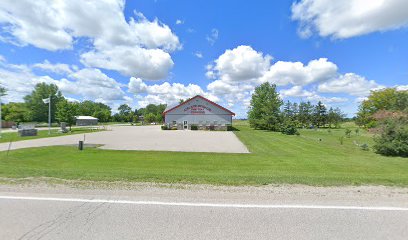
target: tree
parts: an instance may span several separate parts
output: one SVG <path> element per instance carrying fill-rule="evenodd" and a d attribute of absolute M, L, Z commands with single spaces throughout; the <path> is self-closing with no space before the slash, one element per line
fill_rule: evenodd
<path fill-rule="evenodd" d="M 118 107 L 118 113 L 120 121 L 129 122 L 133 122 L 133 114 L 132 109 L 129 105 L 125 104 L 123 104 Z"/>
<path fill-rule="evenodd" d="M 317 127 L 324 126 L 327 122 L 327 112 L 326 108 L 320 100 L 315 107 L 313 117 L 313 122 Z"/>
<path fill-rule="evenodd" d="M 291 118 L 293 117 L 293 113 L 292 104 L 288 99 L 287 103 L 286 101 L 283 107 L 283 114 L 285 118 Z"/>
<path fill-rule="evenodd" d="M 75 124 L 75 116 L 77 116 L 78 110 L 78 103 L 72 102 L 67 101 L 69 100 L 63 99 L 57 104 L 56 117 L 56 118 L 60 123 L 65 121 L 70 128 L 70 132 L 73 124 Z"/>
<path fill-rule="evenodd" d="M 395 88 L 387 88 L 371 92 L 367 99 L 360 104 L 359 109 L 357 116 L 356 123 L 361 126 L 364 126 L 370 128 L 376 126 L 377 122 L 373 117 L 375 113 L 381 110 L 385 110 L 395 112 L 408 112 L 408 90 L 399 91 Z"/>
<path fill-rule="evenodd" d="M 297 118 L 300 124 L 304 127 L 308 127 L 312 124 L 313 112 L 314 107 L 309 101 L 307 102 L 301 102 L 299 105 L 298 110 L 298 114 Z"/>
<path fill-rule="evenodd" d="M 111 109 L 108 105 L 98 102 L 94 102 L 88 100 L 81 102 L 78 106 L 78 115 L 85 116 L 92 116 L 98 118 L 100 122 L 106 122 L 110 121 L 111 117 Z"/>
<path fill-rule="evenodd" d="M 102 109 L 97 110 L 92 116 L 98 118 L 99 122 L 109 122 L 111 119 L 111 112 L 110 110 L 101 108 Z"/>
<path fill-rule="evenodd" d="M 29 112 L 25 104 L 23 103 L 17 103 L 11 102 L 9 103 L 4 105 L 3 107 L 4 111 L 3 112 L 4 120 L 9 121 L 15 122 L 17 125 L 21 122 L 27 121 L 27 119 L 29 116 L 28 112 Z"/>
<path fill-rule="evenodd" d="M 2 87 L 0 84 L 0 97 L 1 97 L 5 96 L 7 91 L 5 87 Z"/>
<path fill-rule="evenodd" d="M 276 90 L 276 85 L 266 82 L 255 88 L 255 92 L 253 93 L 252 98 L 250 104 L 248 115 L 250 126 L 256 129 L 261 129 L 275 131 L 280 131 L 280 119 L 281 121 L 280 108 L 283 103 L 279 96 L 278 92 Z"/>
<path fill-rule="evenodd" d="M 338 108 L 333 109 L 332 107 L 331 107 L 328 112 L 327 119 L 327 123 L 329 124 L 329 128 L 331 128 L 333 124 L 336 128 L 339 127 L 339 123 L 343 120 L 345 116 L 343 112 Z"/>
<path fill-rule="evenodd" d="M 148 114 L 144 115 L 144 121 L 148 123 L 151 123 L 156 121 L 156 115 L 152 113 L 146 113 Z"/>
<path fill-rule="evenodd" d="M 374 138 L 375 143 L 374 148 L 377 153 L 384 155 L 391 156 L 395 156 L 408 157 L 408 115 L 404 114 L 393 114 L 393 116 L 389 117 L 384 120 L 380 121 L 381 130 L 379 135 Z"/>
<path fill-rule="evenodd" d="M 60 100 L 64 99 L 61 93 L 58 89 L 57 85 L 53 84 L 39 83 L 35 87 L 31 94 L 24 97 L 25 102 L 27 107 L 30 111 L 29 121 L 48 122 L 48 104 L 43 103 L 43 99 L 51 97 L 51 122 L 55 121 L 56 106 Z"/>

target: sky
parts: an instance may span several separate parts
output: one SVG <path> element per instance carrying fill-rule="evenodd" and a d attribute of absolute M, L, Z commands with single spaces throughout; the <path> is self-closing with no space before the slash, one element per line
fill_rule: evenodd
<path fill-rule="evenodd" d="M 128 104 L 133 108 L 143 107 L 150 103 L 174 104 L 180 100 L 201 95 L 226 107 L 235 112 L 237 118 L 245 118 L 255 86 L 268 82 L 276 84 L 282 100 L 322 102 L 328 107 L 339 107 L 351 117 L 356 113 L 359 103 L 369 95 L 370 91 L 388 87 L 408 90 L 408 0 L 291 0 L 269 1 L 158 0 L 133 1 L 113 0 L 74 0 L 60 1 L 1 0 L 0 5 L 0 84 L 8 88 L 8 95 L 3 98 L 3 102 L 19 102 L 32 91 L 37 83 L 43 82 L 56 84 L 66 98 L 72 101 L 91 100 L 108 104 L 115 111 L 120 104 Z"/>

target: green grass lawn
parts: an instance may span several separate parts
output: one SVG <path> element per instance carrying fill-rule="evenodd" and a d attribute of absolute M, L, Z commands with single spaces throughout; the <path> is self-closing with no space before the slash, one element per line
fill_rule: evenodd
<path fill-rule="evenodd" d="M 98 180 L 117 181 L 150 181 L 172 183 L 177 182 L 242 185 L 281 184 L 279 183 L 318 185 L 355 185 L 364 184 L 408 186 L 408 159 L 404 158 L 380 156 L 371 151 L 363 151 L 355 143 L 367 143 L 372 146 L 371 136 L 364 132 L 357 134 L 353 132 L 351 138 L 345 138 L 342 146 L 338 138 L 344 135 L 344 129 L 330 130 L 301 130 L 301 136 L 289 136 L 278 133 L 250 129 L 246 122 L 236 122 L 235 127 L 239 130 L 234 133 L 247 145 L 252 154 L 189 153 L 177 152 L 129 151 L 102 150 L 94 148 L 88 148 L 81 152 L 74 147 L 67 146 L 26 149 L 11 151 L 7 158 L 5 152 L 0 152 L 0 177 L 18 178 L 27 177 L 52 177 L 64 179 Z"/>
<path fill-rule="evenodd" d="M 48 133 L 48 129 L 42 129 L 38 130 L 38 135 L 36 136 L 29 136 L 23 137 L 19 136 L 18 132 L 17 131 L 9 132 L 3 132 L 2 134 L 2 138 L 0 138 L 0 143 L 8 142 L 13 141 L 13 142 L 26 140 L 42 138 L 55 137 L 63 136 L 67 135 L 80 134 L 98 131 L 102 131 L 100 130 L 93 130 L 89 128 L 85 128 L 80 127 L 82 128 L 72 128 L 71 132 L 65 133 L 61 133 L 60 134 L 59 129 L 51 129 L 51 134 Z"/>

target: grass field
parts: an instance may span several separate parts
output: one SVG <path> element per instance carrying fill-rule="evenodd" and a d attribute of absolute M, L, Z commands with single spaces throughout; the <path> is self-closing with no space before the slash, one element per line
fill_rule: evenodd
<path fill-rule="evenodd" d="M 17 132 L 18 131 L 10 132 L 3 132 L 2 134 L 2 138 L 0 138 L 0 143 L 8 142 L 13 141 L 13 142 L 26 140 L 42 138 L 55 137 L 63 136 L 67 135 L 80 134 L 98 131 L 101 131 L 99 130 L 93 130 L 89 128 L 72 128 L 72 131 L 71 131 L 67 133 L 60 133 L 58 129 L 51 129 L 50 136 L 48 133 L 48 129 L 40 129 L 37 136 L 32 136 L 20 137 Z"/>
<path fill-rule="evenodd" d="M 355 143 L 365 143 L 372 144 L 371 136 L 364 132 L 357 134 L 353 131 L 351 138 L 345 138 L 342 146 L 339 140 L 340 136 L 344 136 L 344 129 L 320 130 L 301 130 L 301 136 L 289 136 L 278 133 L 250 129 L 245 121 L 234 123 L 237 129 L 235 133 L 249 148 L 252 154 L 189 153 L 175 152 L 127 151 L 102 150 L 93 148 L 88 148 L 81 152 L 73 147 L 51 147 L 15 150 L 11 152 L 7 158 L 5 152 L 0 152 L 0 177 L 14 178 L 33 177 L 52 177 L 64 179 L 100 180 L 113 181 L 150 181 L 172 183 L 178 182 L 238 185 L 254 185 L 287 183 L 292 184 L 325 185 L 358 185 L 363 184 L 408 186 L 408 159 L 404 158 L 380 156 L 371 151 L 363 151 Z"/>

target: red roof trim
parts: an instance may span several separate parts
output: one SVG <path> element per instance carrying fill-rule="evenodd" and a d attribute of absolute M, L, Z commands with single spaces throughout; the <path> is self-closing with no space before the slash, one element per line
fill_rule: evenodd
<path fill-rule="evenodd" d="M 196 96 L 174 107 L 162 113 L 162 115 L 164 115 L 169 112 L 189 102 L 193 100 L 193 99 L 200 98 L 220 108 L 223 110 L 227 111 L 228 112 L 232 115 L 235 116 L 235 113 L 227 109 L 212 101 L 210 101 L 210 100 L 199 95 Z"/>

